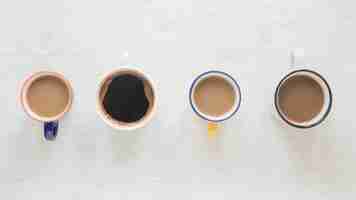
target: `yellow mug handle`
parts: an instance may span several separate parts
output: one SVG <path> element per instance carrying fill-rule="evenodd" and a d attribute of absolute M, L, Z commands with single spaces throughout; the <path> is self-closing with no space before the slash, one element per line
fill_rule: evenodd
<path fill-rule="evenodd" d="M 208 137 L 211 138 L 215 138 L 217 134 L 218 127 L 218 123 L 210 122 L 208 122 Z"/>

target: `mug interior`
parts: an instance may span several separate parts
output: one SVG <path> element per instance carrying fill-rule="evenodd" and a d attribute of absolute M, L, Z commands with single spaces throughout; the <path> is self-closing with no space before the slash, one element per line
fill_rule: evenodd
<path fill-rule="evenodd" d="M 21 91 L 21 101 L 24 108 L 24 109 L 29 116 L 36 120 L 46 122 L 55 121 L 61 118 L 65 113 L 69 111 L 72 104 L 72 100 L 73 94 L 72 88 L 69 82 L 62 74 L 55 72 L 46 71 L 43 71 L 32 74 L 24 81 Z M 64 85 L 68 96 L 66 104 L 62 111 L 57 114 L 58 115 L 47 117 L 49 116 L 43 116 L 32 109 L 31 105 L 29 103 L 29 92 L 31 87 L 35 82 L 39 80 L 47 77 L 52 78 Z"/>
<path fill-rule="evenodd" d="M 313 71 L 307 70 L 299 70 L 291 73 L 282 79 L 277 88 L 275 96 L 275 105 L 278 112 L 284 121 L 293 126 L 300 128 L 310 128 L 317 125 L 323 121 L 327 116 L 330 111 L 331 106 L 332 102 L 332 97 L 331 90 L 328 84 L 324 78 L 319 74 Z M 298 122 L 291 119 L 283 112 L 283 109 L 281 109 L 279 101 L 280 101 L 280 90 L 289 79 L 298 76 L 306 76 L 312 79 L 320 86 L 323 93 L 323 98 L 324 96 L 322 108 L 318 114 L 310 120 L 302 122 Z"/>
<path fill-rule="evenodd" d="M 98 97 L 98 112 L 104 121 L 112 127 L 116 129 L 123 130 L 131 130 L 139 128 L 145 125 L 153 116 L 154 112 L 156 108 L 156 97 L 152 81 L 145 75 L 141 72 L 137 70 L 124 68 L 122 69 L 116 70 L 106 75 L 100 84 L 99 88 Z M 106 110 L 103 104 L 104 98 L 107 92 L 108 88 L 111 83 L 113 79 L 121 75 L 131 75 L 135 76 L 139 78 L 143 81 L 144 87 L 144 91 L 149 103 L 148 109 L 143 117 L 137 121 L 131 122 L 126 122 L 120 121 L 111 117 L 109 113 Z"/>
<path fill-rule="evenodd" d="M 227 73 L 219 71 L 208 71 L 198 76 L 193 82 L 190 91 L 190 102 L 193 109 L 200 117 L 206 120 L 214 122 L 218 122 L 226 120 L 233 116 L 236 113 L 240 106 L 241 100 L 241 93 L 240 88 L 235 79 Z M 195 100 L 194 96 L 197 86 L 203 81 L 211 77 L 219 77 L 221 78 L 229 84 L 233 89 L 235 93 L 234 95 L 235 95 L 233 106 L 228 111 L 223 114 L 219 116 L 215 116 L 209 115 L 201 111 Z"/>

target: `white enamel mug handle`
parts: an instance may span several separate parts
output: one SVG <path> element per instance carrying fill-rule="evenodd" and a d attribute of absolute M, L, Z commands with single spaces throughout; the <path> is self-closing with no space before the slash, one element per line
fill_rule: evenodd
<path fill-rule="evenodd" d="M 300 61 L 303 60 L 304 56 L 304 49 L 300 48 L 295 48 L 297 49 L 292 49 L 289 53 L 289 57 L 290 67 L 292 70 L 296 68 L 298 66 L 300 66 Z"/>

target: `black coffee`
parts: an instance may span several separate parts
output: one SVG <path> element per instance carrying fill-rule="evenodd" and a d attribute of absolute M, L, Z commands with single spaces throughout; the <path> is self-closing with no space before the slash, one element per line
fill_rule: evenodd
<path fill-rule="evenodd" d="M 114 78 L 109 85 L 103 101 L 103 104 L 106 111 L 113 119 L 120 121 L 129 123 L 137 121 L 141 119 L 146 113 L 149 107 L 149 103 L 148 99 L 145 94 L 144 87 L 144 82 L 139 78 L 135 76 L 127 74 L 123 74 L 125 75 L 120 75 Z"/>

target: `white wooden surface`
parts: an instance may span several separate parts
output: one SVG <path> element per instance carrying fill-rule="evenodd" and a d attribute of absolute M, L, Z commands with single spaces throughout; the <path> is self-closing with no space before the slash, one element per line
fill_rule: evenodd
<path fill-rule="evenodd" d="M 43 1 L 0 0 L 0 117 L 1 121 L 0 144 L 0 199 L 180 199 L 310 199 L 314 200 L 339 199 L 354 199 L 356 195 L 356 129 L 355 108 L 356 96 L 354 90 L 356 71 L 355 49 L 356 22 L 355 1 L 309 0 L 252 0 L 248 1 L 184 0 L 109 0 L 97 1 L 71 0 Z M 98 83 L 102 74 L 119 65 L 134 65 L 148 73 L 157 83 L 159 102 L 157 116 L 146 128 L 133 132 L 115 132 L 102 122 L 95 110 L 95 99 Z M 334 105 L 332 113 L 323 125 L 305 133 L 285 126 L 273 117 L 272 99 L 275 86 L 281 77 L 290 70 L 288 57 L 289 49 L 303 48 L 305 56 L 298 64 L 309 64 L 310 68 L 318 71 L 327 78 L 334 92 Z M 75 100 L 72 111 L 62 120 L 58 139 L 51 143 L 43 141 L 41 124 L 31 120 L 23 113 L 17 98 L 20 81 L 29 73 L 41 69 L 49 69 L 63 72 L 72 83 L 75 91 Z M 195 117 L 188 104 L 188 89 L 193 77 L 207 69 L 219 69 L 229 72 L 238 79 L 242 88 L 243 101 L 240 112 L 224 124 L 216 141 L 207 141 L 204 122 Z"/>

